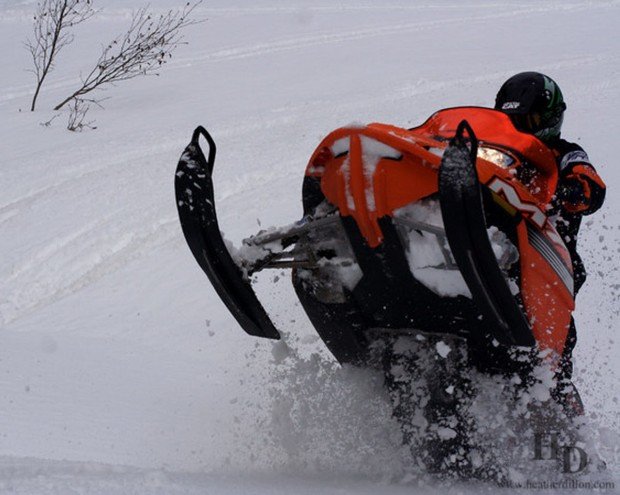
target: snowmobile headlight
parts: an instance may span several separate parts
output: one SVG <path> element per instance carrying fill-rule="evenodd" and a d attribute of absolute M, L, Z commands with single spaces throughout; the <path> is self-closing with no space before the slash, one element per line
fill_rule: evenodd
<path fill-rule="evenodd" d="M 478 146 L 477 157 L 493 163 L 503 168 L 507 168 L 514 164 L 515 160 L 509 155 L 497 149 L 483 146 Z"/>

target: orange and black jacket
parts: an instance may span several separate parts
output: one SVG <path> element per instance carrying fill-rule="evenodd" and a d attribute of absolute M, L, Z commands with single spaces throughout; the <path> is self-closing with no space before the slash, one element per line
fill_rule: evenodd
<path fill-rule="evenodd" d="M 573 265 L 575 284 L 575 293 L 582 286 L 587 274 L 582 261 L 576 250 L 577 239 L 582 217 L 596 211 L 602 206 L 605 196 L 606 188 L 605 184 L 597 173 L 585 151 L 578 145 L 562 139 L 557 139 L 547 144 L 555 153 L 559 170 L 559 180 L 556 194 L 555 209 L 559 216 L 556 227 L 560 235 L 564 238 L 571 255 Z"/>

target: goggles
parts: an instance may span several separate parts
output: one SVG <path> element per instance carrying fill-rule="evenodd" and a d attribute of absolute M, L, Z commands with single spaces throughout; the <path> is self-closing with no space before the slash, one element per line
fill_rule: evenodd
<path fill-rule="evenodd" d="M 526 114 L 511 114 L 510 117 L 516 128 L 520 131 L 534 134 L 548 128 L 553 128 L 559 124 L 562 120 L 564 112 L 566 108 L 566 104 L 563 102 L 553 110 L 542 112 L 530 112 Z"/>

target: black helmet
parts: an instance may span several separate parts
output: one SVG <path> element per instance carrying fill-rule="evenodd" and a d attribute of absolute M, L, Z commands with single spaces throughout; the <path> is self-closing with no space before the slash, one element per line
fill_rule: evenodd
<path fill-rule="evenodd" d="M 509 115 L 516 128 L 520 131 L 530 133 L 543 140 L 547 140 L 559 137 L 563 120 L 563 115 L 566 108 L 562 93 L 558 85 L 548 76 L 535 72 L 524 72 L 515 75 L 508 79 L 501 87 L 496 97 L 495 108 Z"/>

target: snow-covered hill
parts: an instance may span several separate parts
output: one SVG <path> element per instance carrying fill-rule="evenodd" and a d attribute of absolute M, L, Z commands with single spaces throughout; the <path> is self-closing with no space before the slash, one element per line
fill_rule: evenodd
<path fill-rule="evenodd" d="M 424 493 L 440 486 L 408 465 L 377 377 L 353 370 L 337 370 L 297 304 L 287 276 L 263 276 L 259 291 L 287 339 L 277 344 L 250 338 L 237 326 L 194 261 L 182 237 L 174 202 L 173 177 L 177 160 L 197 123 L 209 127 L 219 146 L 215 177 L 220 223 L 227 237 L 236 242 L 263 226 L 287 223 L 301 216 L 300 183 L 307 159 L 326 132 L 353 121 L 417 125 L 438 108 L 464 104 L 490 106 L 502 80 L 521 70 L 540 70 L 559 81 L 568 104 L 563 134 L 584 146 L 610 188 L 604 209 L 585 223 L 580 244 L 590 275 L 577 301 L 578 340 L 575 377 L 613 479 L 620 474 L 617 440 L 619 432 L 620 345 L 616 336 L 620 306 L 620 227 L 616 147 L 620 93 L 619 1 L 490 2 L 481 0 L 421 2 L 304 1 L 300 0 L 208 1 L 196 13 L 206 21 L 188 29 L 186 41 L 158 77 L 138 79 L 108 90 L 104 110 L 91 110 L 98 129 L 76 134 L 64 130 L 64 113 L 47 128 L 38 124 L 55 116 L 49 109 L 70 91 L 104 42 L 125 28 L 138 1 L 106 0 L 99 15 L 76 30 L 76 42 L 62 53 L 33 114 L 28 111 L 34 84 L 23 42 L 30 33 L 34 1 L 1 0 L 0 9 L 0 253 L 0 493 L 377 493 Z M 442 488 L 456 493 L 483 490 L 475 483 Z M 151 0 L 154 9 L 165 9 L 184 2 Z"/>

